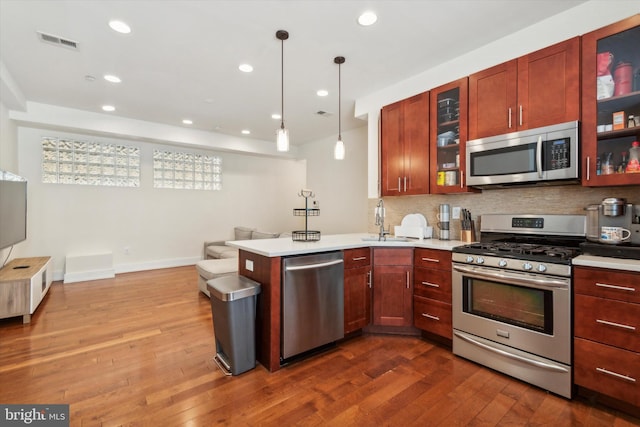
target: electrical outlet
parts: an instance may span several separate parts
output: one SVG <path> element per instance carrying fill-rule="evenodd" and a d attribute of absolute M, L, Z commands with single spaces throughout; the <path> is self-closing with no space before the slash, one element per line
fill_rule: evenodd
<path fill-rule="evenodd" d="M 251 271 L 253 271 L 254 267 L 254 265 L 253 260 L 250 260 L 246 259 L 245 262 L 245 266 L 246 270 Z"/>
<path fill-rule="evenodd" d="M 313 208 L 318 209 L 319 207 L 319 201 L 315 200 L 313 200 L 312 203 Z"/>
<path fill-rule="evenodd" d="M 452 214 L 452 219 L 460 219 L 461 209 L 460 207 L 453 207 Z"/>

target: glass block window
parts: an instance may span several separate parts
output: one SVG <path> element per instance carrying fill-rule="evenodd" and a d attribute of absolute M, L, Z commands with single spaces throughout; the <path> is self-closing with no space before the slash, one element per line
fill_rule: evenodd
<path fill-rule="evenodd" d="M 127 187 L 140 187 L 140 151 L 139 147 L 76 140 L 64 138 L 43 137 L 42 142 L 42 183 L 49 183 L 92 185 Z"/>
<path fill-rule="evenodd" d="M 154 150 L 153 158 L 154 180 L 154 188 L 184 189 L 203 190 L 222 190 L 222 159 L 218 156 L 161 150 Z"/>

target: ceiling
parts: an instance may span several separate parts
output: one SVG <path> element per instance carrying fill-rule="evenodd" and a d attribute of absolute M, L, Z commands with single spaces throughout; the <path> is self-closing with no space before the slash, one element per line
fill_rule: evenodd
<path fill-rule="evenodd" d="M 249 137 L 272 142 L 280 122 L 270 116 L 281 111 L 281 48 L 284 47 L 284 119 L 294 145 L 338 134 L 338 66 L 333 61 L 335 56 L 345 56 L 346 62 L 341 66 L 342 96 L 342 131 L 361 126 L 365 123 L 353 117 L 355 100 L 384 88 L 584 2 L 580 0 L 397 0 L 392 1 L 304 0 L 125 0 L 64 1 L 60 0 L 0 0 L 0 58 L 26 100 L 101 113 L 101 105 L 110 104 L 116 107 L 113 115 L 178 126 L 187 118 L 193 120 L 192 128 L 240 136 L 243 129 L 251 130 Z M 38 31 L 76 42 L 76 50 L 43 42 L 37 36 Z M 375 11 L 379 17 L 375 26 L 363 27 L 356 22 L 358 15 L 367 10 Z M 131 26 L 132 33 L 125 35 L 114 32 L 107 24 L 112 19 L 121 19 Z M 278 29 L 288 30 L 290 36 L 283 46 L 275 36 Z M 103 74 L 114 74 L 123 79 L 121 83 L 109 83 L 103 79 Z M 255 68 L 251 74 L 238 71 L 240 63 L 249 63 Z M 330 94 L 324 98 L 316 95 L 318 89 L 326 89 Z"/>

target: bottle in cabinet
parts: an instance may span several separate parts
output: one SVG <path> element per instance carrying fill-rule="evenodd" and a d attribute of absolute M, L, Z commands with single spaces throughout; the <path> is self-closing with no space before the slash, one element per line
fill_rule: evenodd
<path fill-rule="evenodd" d="M 640 120 L 637 124 L 635 119 L 640 113 L 640 86 L 634 84 L 634 73 L 640 69 L 640 15 L 635 15 L 624 20 L 584 35 L 582 39 L 582 71 L 583 75 L 582 88 L 582 185 L 589 186 L 640 185 L 640 173 L 636 173 L 635 163 L 632 159 L 635 154 L 633 143 L 640 140 Z"/>

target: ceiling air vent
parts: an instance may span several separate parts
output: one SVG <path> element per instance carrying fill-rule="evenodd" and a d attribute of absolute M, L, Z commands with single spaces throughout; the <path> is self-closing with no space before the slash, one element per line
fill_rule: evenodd
<path fill-rule="evenodd" d="M 41 41 L 51 44 L 68 48 L 75 50 L 79 49 L 78 48 L 78 43 L 74 41 L 49 34 L 41 32 L 37 32 L 38 36 Z"/>

